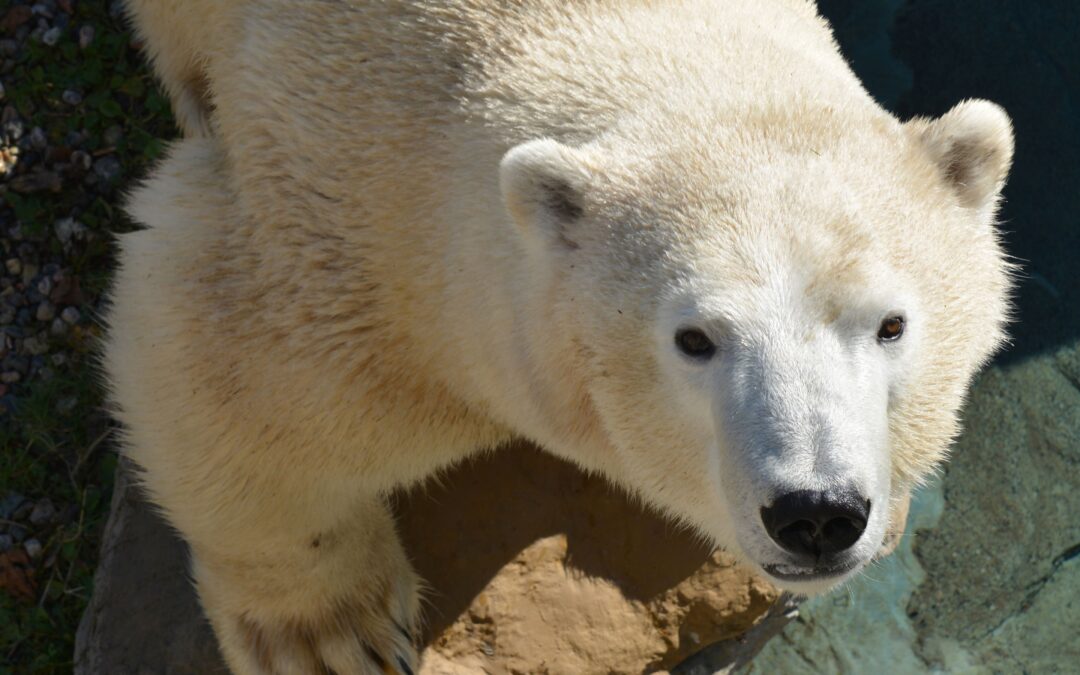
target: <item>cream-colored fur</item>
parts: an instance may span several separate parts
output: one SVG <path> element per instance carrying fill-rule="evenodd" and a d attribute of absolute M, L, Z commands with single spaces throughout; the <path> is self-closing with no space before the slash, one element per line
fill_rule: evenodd
<path fill-rule="evenodd" d="M 992 104 L 971 101 L 940 120 L 901 124 L 874 104 L 845 64 L 812 4 L 801 0 L 505 2 L 491 0 L 384 2 L 249 0 L 129 0 L 130 10 L 187 135 L 131 200 L 130 213 L 147 228 L 123 237 L 104 360 L 126 445 L 150 494 L 191 546 L 195 580 L 230 667 L 238 673 L 407 671 L 416 667 L 417 586 L 384 503 L 386 494 L 479 450 L 520 435 L 609 477 L 763 569 L 771 555 L 755 515 L 769 489 L 795 475 L 822 482 L 858 479 L 878 504 L 858 553 L 861 566 L 901 527 L 908 491 L 944 456 L 969 379 L 1001 341 L 1009 278 L 991 223 L 1013 149 L 1008 119 Z M 673 353 L 671 334 L 685 319 L 732 326 L 731 358 L 706 371 Z M 910 313 L 910 339 L 888 352 L 872 340 L 881 316 L 896 301 Z M 838 441 L 813 456 L 798 426 L 811 412 Z M 766 463 L 768 438 L 790 450 Z"/>

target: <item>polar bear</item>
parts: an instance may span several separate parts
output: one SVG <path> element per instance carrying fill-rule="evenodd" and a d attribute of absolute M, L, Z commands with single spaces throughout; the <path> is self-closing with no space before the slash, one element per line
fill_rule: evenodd
<path fill-rule="evenodd" d="M 813 3 L 804 0 L 530 1 L 130 0 L 131 11 L 188 134 L 130 199 L 130 214 L 146 228 L 122 237 L 103 360 L 125 445 L 149 494 L 190 545 L 194 581 L 230 668 L 237 673 L 413 673 L 420 584 L 394 531 L 386 496 L 478 451 L 522 437 L 611 480 L 730 551 L 780 587 L 818 593 L 849 579 L 884 549 L 902 526 L 907 494 L 946 454 L 970 378 L 1003 341 L 1011 274 L 993 220 L 1014 149 L 1010 120 L 988 101 L 963 101 L 942 117 L 901 122 L 877 106 L 845 63 Z"/>

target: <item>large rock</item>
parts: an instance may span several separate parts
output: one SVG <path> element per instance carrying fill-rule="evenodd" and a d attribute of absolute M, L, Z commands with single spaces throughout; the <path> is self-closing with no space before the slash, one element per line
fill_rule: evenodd
<path fill-rule="evenodd" d="M 776 604 L 777 592 L 723 555 L 702 547 L 696 538 L 646 510 L 603 482 L 522 444 L 465 464 L 434 483 L 397 499 L 400 528 L 411 558 L 432 588 L 426 610 L 427 628 L 424 674 L 502 673 L 639 673 L 669 670 L 702 648 L 720 642 L 680 667 L 688 675 L 717 672 L 745 662 L 795 614 L 791 602 Z M 77 637 L 76 671 L 80 673 L 218 673 L 222 666 L 211 634 L 186 580 L 184 547 L 120 474 L 93 598 Z"/>
<path fill-rule="evenodd" d="M 974 392 L 967 417 L 972 431 L 961 440 L 943 482 L 947 508 L 937 527 L 919 534 L 914 545 L 927 576 L 906 607 L 920 636 L 919 655 L 932 667 L 954 669 L 978 663 L 999 672 L 1060 672 L 1080 664 L 1080 441 L 1080 342 L 1069 348 L 988 372 Z"/>

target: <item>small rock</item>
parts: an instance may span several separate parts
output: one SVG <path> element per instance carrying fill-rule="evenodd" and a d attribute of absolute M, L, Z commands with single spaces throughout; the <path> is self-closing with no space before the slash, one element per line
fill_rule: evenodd
<path fill-rule="evenodd" d="M 103 133 L 103 140 L 107 146 L 116 146 L 122 138 L 123 134 L 123 130 L 121 126 L 117 125 L 112 125 Z"/>
<path fill-rule="evenodd" d="M 52 146 L 46 149 L 45 156 L 45 162 L 52 164 L 64 164 L 69 163 L 72 153 L 72 149 L 67 146 L 59 145 L 61 146 Z"/>
<path fill-rule="evenodd" d="M 12 323 L 15 318 L 16 312 L 15 308 L 7 304 L 0 305 L 0 325 L 4 325 Z"/>
<path fill-rule="evenodd" d="M 112 155 L 106 155 L 93 163 L 93 171 L 100 179 L 108 183 L 115 181 L 120 176 L 122 168 L 118 159 Z"/>
<path fill-rule="evenodd" d="M 54 281 L 56 285 L 49 297 L 50 301 L 57 305 L 80 305 L 84 303 L 85 299 L 82 293 L 80 285 L 77 278 L 69 276 L 65 273 L 60 273 L 53 276 Z"/>
<path fill-rule="evenodd" d="M 26 520 L 33 508 L 34 504 L 29 501 L 24 501 L 14 512 L 10 519 L 20 521 Z"/>
<path fill-rule="evenodd" d="M 3 123 L 3 129 L 4 133 L 8 138 L 12 142 L 16 141 L 21 138 L 25 132 L 25 126 L 21 119 L 19 119 L 16 113 Z M 11 106 L 6 106 L 5 111 L 12 109 Z M 9 117 L 7 114 L 5 117 Z"/>
<path fill-rule="evenodd" d="M 64 365 L 67 361 L 67 356 L 62 353 L 57 353 L 50 356 L 53 365 L 58 367 Z"/>
<path fill-rule="evenodd" d="M 54 283 L 51 276 L 47 275 L 40 278 L 35 285 L 36 290 L 44 296 L 47 297 L 51 294 L 54 287 Z"/>
<path fill-rule="evenodd" d="M 52 522 L 56 515 L 57 511 L 50 499 L 44 498 L 35 504 L 30 514 L 29 519 L 31 524 L 39 526 L 47 524 Z"/>
<path fill-rule="evenodd" d="M 42 42 L 48 46 L 55 46 L 60 40 L 62 33 L 62 29 L 55 26 L 45 31 L 42 35 Z"/>
<path fill-rule="evenodd" d="M 82 94 L 76 90 L 71 89 L 63 90 L 61 97 L 64 103 L 72 107 L 79 105 L 83 99 Z"/>
<path fill-rule="evenodd" d="M 40 541 L 35 538 L 32 538 L 25 541 L 23 545 L 28 555 L 31 559 L 36 559 L 42 554 L 43 547 Z"/>
<path fill-rule="evenodd" d="M 44 130 L 40 127 L 34 127 L 29 134 L 30 143 L 35 149 L 44 150 L 48 145 L 48 138 Z"/>
<path fill-rule="evenodd" d="M 0 518 L 7 520 L 11 520 L 16 512 L 27 500 L 23 495 L 16 492 L 8 492 L 0 501 Z"/>
<path fill-rule="evenodd" d="M 38 275 L 39 271 L 38 265 L 35 262 L 23 260 L 22 281 L 24 285 L 33 287 L 36 293 L 41 293 L 32 282 Z"/>
<path fill-rule="evenodd" d="M 0 147 L 0 177 L 7 176 L 14 168 L 18 160 L 19 150 L 15 145 L 8 147 Z"/>
<path fill-rule="evenodd" d="M 57 317 L 52 320 L 50 327 L 50 334 L 55 337 L 63 336 L 68 331 L 68 324 L 58 317 Z M 57 354 L 53 357 L 62 356 L 62 354 Z"/>
<path fill-rule="evenodd" d="M 50 19 L 54 18 L 54 11 L 52 6 L 43 2 L 32 4 L 32 13 Z"/>
<path fill-rule="evenodd" d="M 47 353 L 49 350 L 48 340 L 43 336 L 35 335 L 30 337 L 25 338 L 23 342 L 23 348 L 24 352 L 33 356 L 39 356 Z"/>
<path fill-rule="evenodd" d="M 0 32 L 8 33 L 12 33 L 32 18 L 32 10 L 29 6 L 23 5 L 17 5 L 10 8 L 0 20 Z"/>
<path fill-rule="evenodd" d="M 5 261 L 6 272 L 12 276 L 17 276 L 21 275 L 22 267 L 21 261 L 17 258 L 11 258 Z"/>
<path fill-rule="evenodd" d="M 71 164 L 83 172 L 88 171 L 92 165 L 92 158 L 90 154 L 81 150 L 73 151 L 70 157 Z"/>
<path fill-rule="evenodd" d="M 49 301 L 42 301 L 37 307 L 35 317 L 39 322 L 49 322 L 53 320 L 56 315 L 56 308 Z"/>
<path fill-rule="evenodd" d="M 10 550 L 14 547 L 14 538 L 9 534 L 5 533 L 0 535 L 0 553 L 6 552 Z"/>
<path fill-rule="evenodd" d="M 9 526 L 9 533 L 16 543 L 21 543 L 27 537 L 27 529 L 18 525 Z"/>
<path fill-rule="evenodd" d="M 66 323 L 74 325 L 81 319 L 81 315 L 78 309 L 74 307 L 66 307 L 61 313 L 61 317 Z"/>
<path fill-rule="evenodd" d="M 2 360 L 2 369 L 5 371 L 13 371 L 24 375 L 29 372 L 30 362 L 26 357 L 15 354 L 10 354 Z"/>
<path fill-rule="evenodd" d="M 84 25 L 79 29 L 78 36 L 78 42 L 81 49 L 86 49 L 93 42 L 95 35 L 95 30 L 93 26 L 89 25 Z"/>
<path fill-rule="evenodd" d="M 37 246 L 29 242 L 21 242 L 17 248 L 18 256 L 24 261 L 24 265 L 28 261 L 36 261 L 38 258 L 40 253 Z"/>
<path fill-rule="evenodd" d="M 8 371 L 6 372 L 0 373 L 0 382 L 7 384 L 15 384 L 21 381 L 22 377 L 20 373 L 16 371 Z"/>
<path fill-rule="evenodd" d="M 62 415 L 68 415 L 76 408 L 78 401 L 76 397 L 73 396 L 64 398 L 57 402 L 56 409 Z"/>
<path fill-rule="evenodd" d="M 9 187 L 16 192 L 23 193 L 31 193 L 43 191 L 59 192 L 62 188 L 62 180 L 55 172 L 38 170 L 31 173 L 20 175 L 9 181 Z"/>
<path fill-rule="evenodd" d="M 57 220 L 54 224 L 54 230 L 61 243 L 66 246 L 74 240 L 80 240 L 84 238 L 87 230 L 86 226 L 73 218 L 68 217 Z"/>

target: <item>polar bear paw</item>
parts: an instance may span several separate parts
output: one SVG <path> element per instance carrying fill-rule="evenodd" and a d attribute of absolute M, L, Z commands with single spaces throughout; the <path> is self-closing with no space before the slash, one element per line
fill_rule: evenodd
<path fill-rule="evenodd" d="M 400 589 L 388 594 L 384 601 L 370 604 L 352 601 L 337 602 L 311 618 L 255 619 L 250 613 L 234 617 L 224 645 L 232 669 L 238 673 L 257 675 L 297 675 L 310 673 L 322 675 L 414 675 L 418 670 L 419 658 L 416 635 L 415 588 Z"/>

